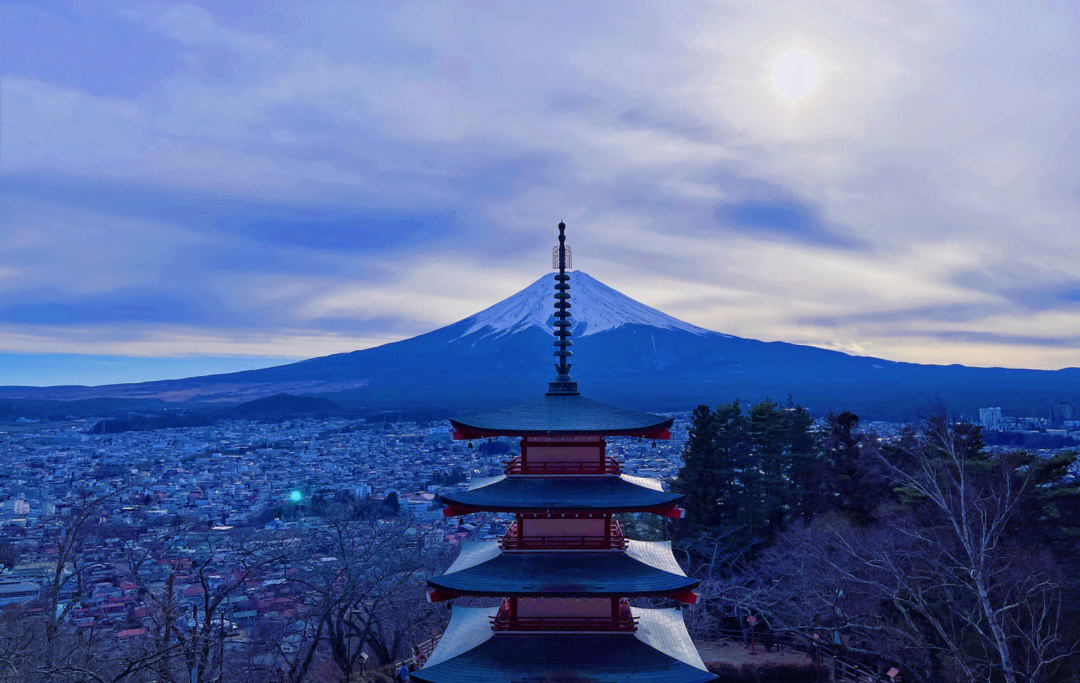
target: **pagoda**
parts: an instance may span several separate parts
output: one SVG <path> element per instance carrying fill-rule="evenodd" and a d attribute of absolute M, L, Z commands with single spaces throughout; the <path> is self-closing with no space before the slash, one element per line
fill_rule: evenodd
<path fill-rule="evenodd" d="M 681 517 L 680 495 L 665 492 L 659 480 L 625 475 L 619 461 L 606 453 L 607 436 L 669 439 L 672 419 L 613 407 L 582 397 L 571 377 L 570 252 L 566 244 L 565 223 L 559 223 L 558 246 L 553 249 L 555 317 L 555 376 L 543 397 L 517 406 L 452 420 L 455 440 L 470 440 L 494 437 L 519 437 L 521 453 L 505 464 L 505 475 L 470 481 L 469 489 L 441 494 L 447 518 L 478 512 L 509 513 L 515 517 L 504 537 L 496 541 L 467 541 L 446 573 L 429 581 L 429 597 L 433 602 L 466 597 L 501 598 L 494 607 L 454 607 L 448 627 L 424 665 L 412 678 L 429 683 L 520 682 L 629 683 L 693 683 L 716 680 L 704 665 L 688 633 L 679 608 L 643 608 L 629 605 L 630 598 L 666 598 L 683 603 L 695 603 L 697 580 L 687 577 L 675 559 L 669 542 L 647 542 L 625 538 L 617 513 L 650 513 L 675 518 Z"/>

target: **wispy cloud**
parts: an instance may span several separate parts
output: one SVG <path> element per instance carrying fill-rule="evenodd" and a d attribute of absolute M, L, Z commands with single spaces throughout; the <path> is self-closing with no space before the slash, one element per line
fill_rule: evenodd
<path fill-rule="evenodd" d="M 97 354 L 305 356 L 399 338 L 450 322 L 528 284 L 543 270 L 553 221 L 569 221 L 578 265 L 609 284 L 694 323 L 733 334 L 810 343 L 905 360 L 1049 367 L 1080 364 L 1074 343 L 1080 294 L 1080 187 L 1080 90 L 1075 79 L 1077 10 L 1070 6 L 871 2 L 706 4 L 545 3 L 538 5 L 295 3 L 140 3 L 111 0 L 95 4 L 0 5 L 0 321 L 0 352 L 48 351 Z M 768 79 L 774 58 L 795 45 L 812 52 L 823 66 L 820 84 L 808 98 L 793 105 L 774 93 Z"/>

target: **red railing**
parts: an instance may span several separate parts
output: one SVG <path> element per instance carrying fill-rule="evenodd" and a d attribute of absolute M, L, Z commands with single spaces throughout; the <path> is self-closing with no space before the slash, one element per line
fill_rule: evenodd
<path fill-rule="evenodd" d="M 566 631 L 631 632 L 636 630 L 638 618 L 631 615 L 627 602 L 620 602 L 617 617 L 511 617 L 510 612 L 510 604 L 508 599 L 504 599 L 497 614 L 491 617 L 492 628 L 496 631 L 525 632 L 540 631 Z"/>
<path fill-rule="evenodd" d="M 507 533 L 499 541 L 500 547 L 505 550 L 625 550 L 628 543 L 622 532 L 621 524 L 614 520 L 609 523 L 609 536 L 534 536 L 518 537 L 518 525 L 517 521 L 511 524 Z"/>
<path fill-rule="evenodd" d="M 578 475 L 621 474 L 621 465 L 613 458 L 604 455 L 603 460 L 560 462 L 529 462 L 523 465 L 521 457 L 517 456 L 509 461 L 505 467 L 505 474 L 510 475 Z"/>
<path fill-rule="evenodd" d="M 413 647 L 410 657 L 401 661 L 406 665 L 413 664 L 419 667 L 424 665 L 441 638 L 441 634 L 434 636 L 430 639 L 419 644 Z"/>

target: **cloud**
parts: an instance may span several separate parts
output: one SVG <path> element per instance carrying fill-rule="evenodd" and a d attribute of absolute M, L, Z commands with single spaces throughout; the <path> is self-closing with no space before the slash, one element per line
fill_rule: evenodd
<path fill-rule="evenodd" d="M 13 291 L 9 293 L 10 303 L 0 304 L 0 319 L 3 323 L 58 325 L 85 325 L 122 323 L 195 322 L 223 322 L 212 317 L 208 319 L 191 298 L 172 295 L 121 290 L 86 296 L 59 296 L 54 292 Z"/>
<path fill-rule="evenodd" d="M 57 2 L 47 3 L 5 3 L 0 9 L 0 53 L 7 77 L 15 76 L 41 79 L 56 85 L 80 90 L 95 96 L 128 97 L 166 77 L 177 65 L 182 45 L 163 36 L 152 27 L 105 13 L 85 13 Z"/>
<path fill-rule="evenodd" d="M 820 210 L 804 202 L 792 199 L 746 200 L 724 204 L 717 210 L 718 218 L 722 226 L 760 233 L 767 237 L 786 238 L 826 247 L 848 247 L 854 244 L 852 240 L 834 231 L 821 219 Z"/>
<path fill-rule="evenodd" d="M 627 7 L 619 3 L 516 5 L 303 3 L 141 3 L 111 0 L 89 5 L 0 6 L 0 221 L 1 352 L 32 348 L 91 354 L 206 353 L 293 356 L 400 338 L 451 322 L 527 285 L 545 268 L 552 223 L 567 219 L 578 264 L 613 287 L 702 326 L 745 336 L 803 342 L 902 359 L 1053 367 L 1080 363 L 1067 328 L 1080 298 L 1080 189 L 1080 94 L 1073 65 L 1080 61 L 1072 6 L 1025 6 L 1023 11 L 976 2 L 925 3 L 849 2 Z M 798 104 L 782 100 L 768 84 L 773 59 L 794 45 L 814 53 L 823 67 L 819 87 Z"/>

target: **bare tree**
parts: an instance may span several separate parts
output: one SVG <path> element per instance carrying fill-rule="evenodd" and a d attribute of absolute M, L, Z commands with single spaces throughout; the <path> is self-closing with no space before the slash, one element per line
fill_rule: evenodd
<path fill-rule="evenodd" d="M 129 545 L 126 577 L 139 587 L 151 608 L 150 618 L 153 624 L 153 650 L 160 655 L 155 664 L 155 672 L 160 680 L 197 683 L 219 680 L 226 665 L 224 642 L 227 636 L 226 611 L 230 598 L 243 593 L 248 583 L 283 573 L 299 544 L 295 536 L 256 529 L 201 530 L 159 529 L 157 534 Z M 164 564 L 172 566 L 163 587 L 155 585 L 146 569 Z M 177 583 L 177 577 L 182 574 L 184 591 Z M 178 568 L 177 561 L 183 561 L 183 569 Z"/>
<path fill-rule="evenodd" d="M 761 608 L 785 627 L 802 630 L 826 627 L 851 636 L 855 649 L 890 654 L 925 676 L 971 681 L 998 679 L 1010 682 L 1048 680 L 1055 666 L 1075 650 L 1064 638 L 1060 614 L 1064 581 L 1050 554 L 1025 545 L 1010 526 L 1033 493 L 1036 468 L 1019 456 L 986 457 L 973 430 L 938 419 L 929 421 L 921 434 L 909 434 L 897 448 L 878 454 L 895 487 L 908 504 L 878 514 L 889 523 L 858 527 L 839 515 L 827 515 L 788 530 L 754 565 Z"/>
<path fill-rule="evenodd" d="M 44 606 L 42 613 L 44 624 L 44 650 L 42 654 L 46 665 L 50 665 L 55 653 L 52 647 L 57 638 L 61 621 L 65 618 L 76 600 L 85 592 L 83 571 L 84 559 L 82 552 L 84 542 L 104 520 L 107 502 L 119 496 L 126 487 L 116 487 L 98 495 L 86 489 L 79 489 L 76 502 L 67 510 L 67 514 L 60 518 L 60 524 L 55 541 L 56 555 L 48 581 L 43 592 Z M 61 595 L 72 580 L 77 584 L 71 600 L 61 603 Z"/>
<path fill-rule="evenodd" d="M 745 537 L 744 530 L 734 527 L 724 527 L 707 532 L 701 532 L 674 542 L 674 550 L 683 563 L 688 575 L 698 577 L 701 581 L 697 590 L 699 601 L 693 608 L 685 612 L 687 627 L 693 633 L 708 633 L 721 626 L 723 619 L 756 612 L 756 596 L 758 588 L 746 570 L 748 548 L 742 541 Z"/>
<path fill-rule="evenodd" d="M 119 486 L 101 492 L 83 487 L 72 492 L 73 501 L 62 514 L 51 520 L 56 525 L 52 541 L 55 553 L 37 608 L 33 610 L 10 609 L 0 624 L 0 679 L 15 681 L 96 681 L 100 683 L 115 683 L 140 680 L 169 655 L 168 651 L 137 642 L 120 642 L 112 629 L 96 627 L 72 628 L 69 619 L 74 608 L 89 591 L 85 575 L 88 564 L 85 548 L 90 541 L 101 535 L 109 502 L 114 502 L 129 487 Z"/>
<path fill-rule="evenodd" d="M 305 544 L 305 560 L 295 580 L 301 587 L 301 594 L 315 625 L 316 640 L 309 643 L 304 656 L 310 657 L 320 638 L 324 639 L 332 659 L 340 670 L 343 681 L 348 681 L 361 664 L 365 652 L 371 654 L 379 665 L 388 664 L 408 654 L 408 647 L 417 642 L 439 619 L 439 610 L 426 601 L 425 579 L 440 568 L 440 559 L 426 546 L 427 539 L 416 533 L 408 522 L 371 519 L 350 519 L 345 513 L 332 516 L 309 534 Z"/>
<path fill-rule="evenodd" d="M 211 683 L 222 680 L 297 683 L 337 676 L 348 682 L 367 656 L 376 666 L 401 660 L 445 618 L 445 610 L 426 601 L 425 580 L 446 565 L 448 558 L 408 520 L 355 519 L 342 514 L 310 520 L 292 530 L 214 528 L 205 523 L 160 525 L 143 518 L 130 527 L 104 526 L 104 504 L 120 491 L 82 497 L 58 528 L 55 569 L 38 610 L 0 619 L 0 680 L 117 683 Z M 83 542 L 102 535 L 121 537 L 123 559 L 111 558 L 114 574 L 137 587 L 145 612 L 126 615 L 130 625 L 137 618 L 149 632 L 119 639 L 115 625 L 76 625 L 71 606 L 91 590 L 85 570 L 97 547 Z M 244 630 L 243 642 L 229 642 L 240 630 L 231 622 L 234 603 L 253 609 L 259 601 L 260 621 Z"/>
<path fill-rule="evenodd" d="M 921 437 L 906 443 L 900 452 L 907 457 L 881 459 L 896 483 L 922 498 L 936 514 L 935 523 L 918 525 L 906 531 L 923 545 L 938 548 L 937 567 L 954 581 L 954 591 L 967 599 L 951 605 L 975 605 L 975 610 L 955 609 L 955 616 L 967 626 L 967 631 L 976 634 L 989 653 L 996 657 L 1004 681 L 1035 680 L 1047 665 L 1061 657 L 1055 619 L 1050 619 L 1042 606 L 1060 603 L 1061 586 L 1034 566 L 1027 576 L 1018 576 L 1015 571 L 1016 555 L 1005 545 L 1006 534 L 1032 484 L 1036 468 L 1017 469 L 1017 462 L 1007 456 L 991 460 L 979 459 L 968 443 L 970 436 L 958 426 L 940 418 L 929 420 Z M 1014 658 L 1014 651 L 1024 642 L 1038 649 L 1024 659 L 1035 667 L 1030 671 Z M 1039 616 L 1033 619 L 1023 617 L 1024 610 L 1035 610 Z M 1022 629 L 1036 628 L 1038 633 L 1024 633 Z"/>

